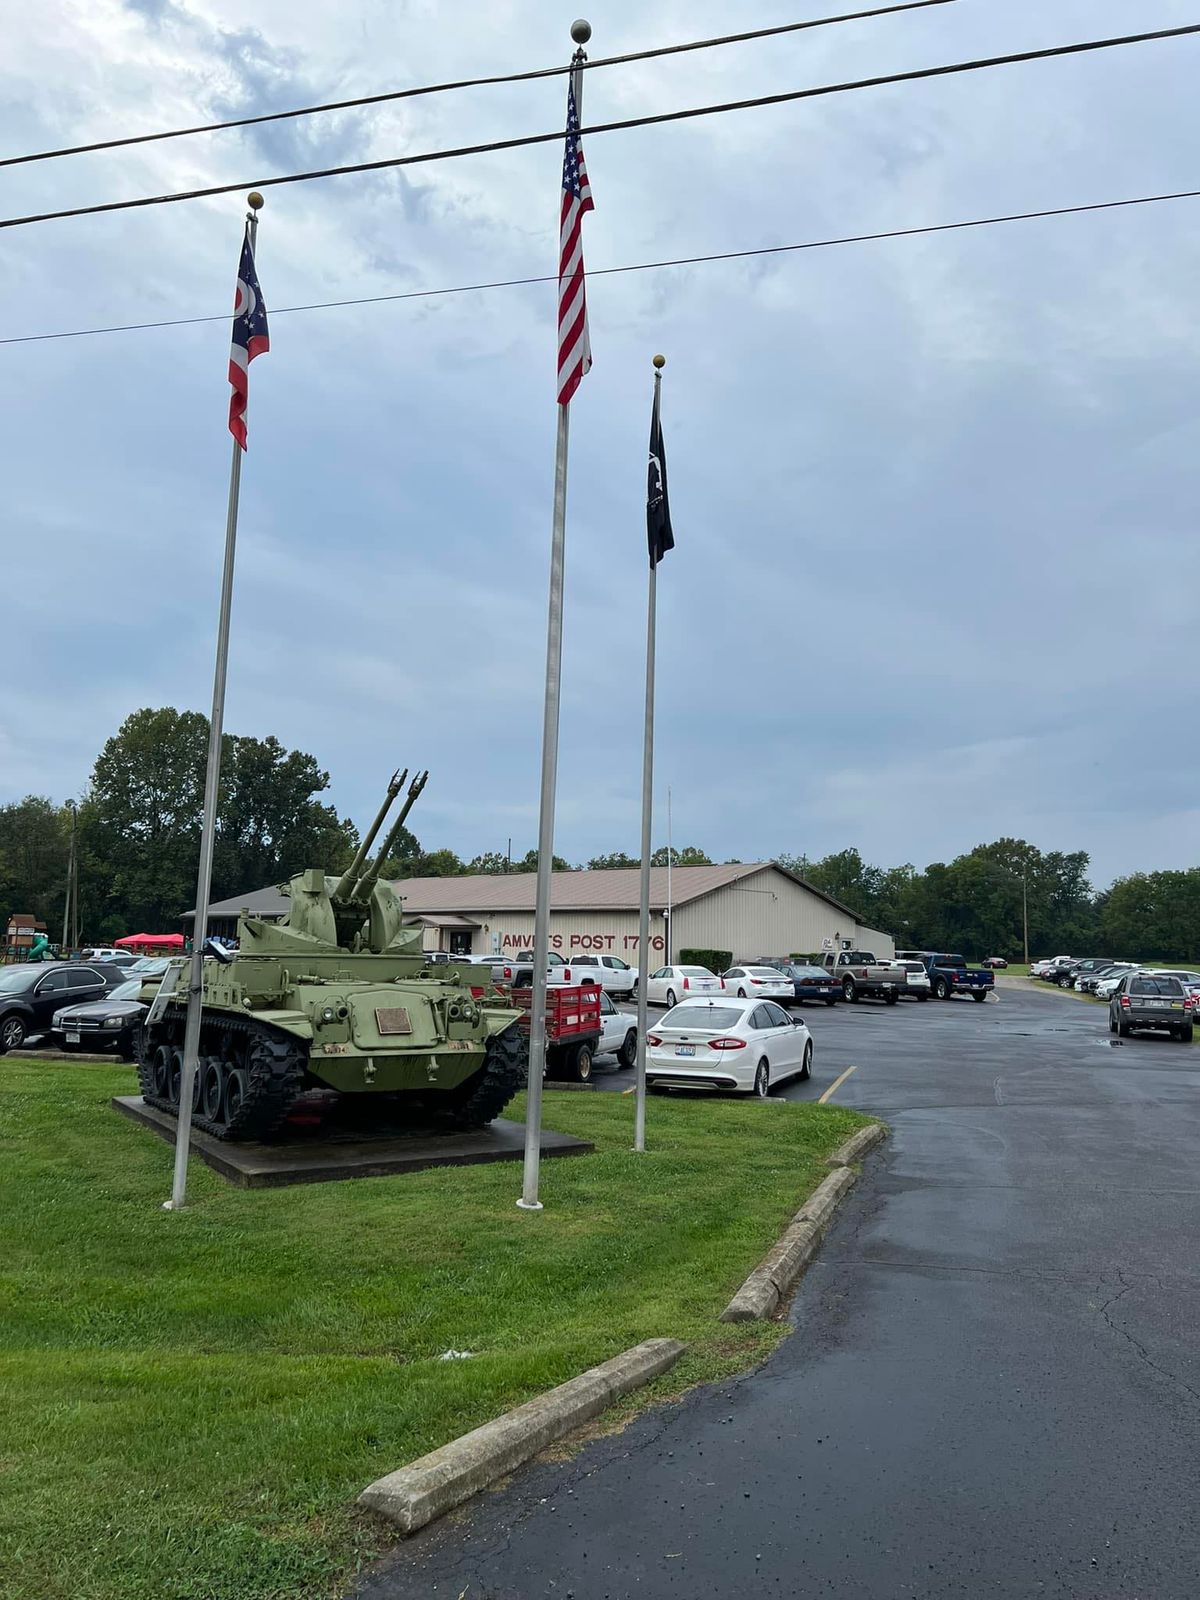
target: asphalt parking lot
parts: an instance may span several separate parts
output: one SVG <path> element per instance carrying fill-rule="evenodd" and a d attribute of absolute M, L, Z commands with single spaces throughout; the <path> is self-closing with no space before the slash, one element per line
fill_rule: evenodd
<path fill-rule="evenodd" d="M 1105 1012 L 1058 994 L 1010 988 L 993 1001 L 810 1011 L 817 1051 L 814 1081 L 784 1089 L 786 1099 L 819 1097 L 852 1065 L 835 1098 L 883 1116 L 894 1129 L 837 1218 L 790 1311 L 794 1333 L 759 1370 L 643 1415 L 621 1433 L 591 1443 L 570 1460 L 536 1463 L 450 1521 L 415 1538 L 359 1590 L 364 1599 L 573 1596 L 573 1600 L 816 1594 L 858 1599 L 1066 1596 L 1082 1600 L 1193 1600 L 1200 1563 L 1194 1484 L 1200 1434 L 1200 1274 L 1194 1241 L 1200 1236 L 1200 1050 L 1157 1037 L 1112 1041 Z M 598 1085 L 627 1088 L 631 1074 L 600 1071 Z M 655 1100 L 647 1111 L 652 1151 Z"/>

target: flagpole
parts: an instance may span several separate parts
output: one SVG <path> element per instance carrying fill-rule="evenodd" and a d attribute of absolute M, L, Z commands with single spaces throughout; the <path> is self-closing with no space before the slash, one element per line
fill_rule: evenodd
<path fill-rule="evenodd" d="M 530 1033 L 522 1197 L 515 1203 L 523 1210 L 540 1211 L 539 1187 L 543 1078 L 546 1056 L 546 1005 L 560 707 L 566 499 L 570 409 L 570 401 L 558 404 L 558 409 L 548 608 L 546 669 L 544 703 Z M 578 70 L 585 58 L 583 47 L 591 37 L 591 25 L 581 19 L 571 25 L 571 35 L 578 47 L 572 61 L 578 118 L 582 122 L 582 72 Z"/>
<path fill-rule="evenodd" d="M 639 918 L 639 966 L 635 1100 L 635 1152 L 645 1152 L 646 1093 L 646 1040 L 648 1025 L 647 982 L 650 971 L 650 906 L 654 699 L 655 690 L 656 600 L 657 560 L 650 561 L 648 594 L 641 842 Z M 666 357 L 657 354 L 654 358 L 654 415 L 658 417 L 662 372 Z"/>
<path fill-rule="evenodd" d="M 220 776 L 221 752 L 240 489 L 242 447 L 235 437 L 232 448 L 224 556 L 205 785 L 193 939 L 188 986 L 183 1060 L 179 1095 L 172 1194 L 163 1209 L 180 1210 L 185 1204 L 191 1127 L 190 1118 L 197 1068 L 202 1002 L 204 945 L 206 941 Z M 262 195 L 252 191 L 248 198 L 247 222 L 252 253 L 256 245 L 259 208 L 264 204 Z"/>

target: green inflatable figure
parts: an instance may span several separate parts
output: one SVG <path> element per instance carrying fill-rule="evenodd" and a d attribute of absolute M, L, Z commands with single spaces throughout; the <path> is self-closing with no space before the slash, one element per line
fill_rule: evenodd
<path fill-rule="evenodd" d="M 32 962 L 46 961 L 50 946 L 47 935 L 43 933 L 36 935 L 28 953 L 27 959 Z"/>

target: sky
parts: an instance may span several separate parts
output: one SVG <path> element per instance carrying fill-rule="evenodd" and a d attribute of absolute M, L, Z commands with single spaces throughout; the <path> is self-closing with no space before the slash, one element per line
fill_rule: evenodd
<path fill-rule="evenodd" d="M 871 862 L 927 864 L 1004 834 L 1091 855 L 1093 880 L 1200 860 L 1195 681 L 1200 590 L 1194 529 L 1200 490 L 1200 200 L 593 279 L 588 296 L 595 364 L 572 406 L 556 851 L 573 861 L 638 847 L 646 592 L 645 467 L 654 352 L 664 352 L 663 414 L 676 545 L 659 570 L 655 845 L 663 841 L 670 785 L 675 842 L 746 860 L 858 847 Z M 225 727 L 310 751 L 332 775 L 328 799 L 363 826 L 396 764 L 432 769 L 411 825 L 426 848 L 523 853 L 536 842 L 554 443 L 554 284 L 284 314 L 281 308 L 552 273 L 556 264 L 561 147 L 550 145 L 267 190 L 257 253 L 273 348 L 252 367 Z M 0 799 L 82 796 L 99 747 L 138 706 L 209 707 L 228 476 L 227 321 L 0 347 L 4 690 L 0 697 Z M 583 226 L 591 269 L 1194 188 L 1199 39 L 1187 38 L 585 138 L 595 209 Z M 46 0 L 7 19 L 0 71 L 0 145 L 12 154 L 565 60 L 573 11 L 543 0 L 340 0 Z M 595 71 L 586 81 L 585 124 L 1195 21 L 1184 0 L 961 0 L 922 11 Z M 554 130 L 563 124 L 564 83 L 556 77 L 0 170 L 0 215 L 10 216 Z M 231 300 L 245 202 L 237 195 L 0 232 L 0 338 L 225 312 Z M 815 0 L 593 0 L 594 58 L 821 14 Z"/>

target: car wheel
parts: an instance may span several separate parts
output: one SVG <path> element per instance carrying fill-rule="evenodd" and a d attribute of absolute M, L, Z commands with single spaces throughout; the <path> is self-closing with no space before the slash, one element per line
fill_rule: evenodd
<path fill-rule="evenodd" d="M 592 1048 L 587 1044 L 582 1042 L 574 1047 L 569 1058 L 569 1075 L 574 1081 L 583 1082 L 590 1081 L 592 1073 Z"/>
<path fill-rule="evenodd" d="M 622 1069 L 631 1069 L 636 1065 L 637 1043 L 637 1037 L 636 1030 L 631 1029 L 627 1033 L 617 1053 L 617 1058 L 619 1065 Z"/>
<path fill-rule="evenodd" d="M 746 993 L 743 987 L 737 990 L 737 998 L 746 998 Z"/>
<path fill-rule="evenodd" d="M 798 1076 L 801 1081 L 807 1081 L 811 1079 L 813 1054 L 813 1046 L 811 1040 L 806 1043 L 801 1069 Z"/>
<path fill-rule="evenodd" d="M 987 996 L 985 991 L 975 991 L 973 994 L 973 998 L 977 1003 L 981 1003 L 986 1000 Z"/>
<path fill-rule="evenodd" d="M 950 996 L 950 987 L 948 981 L 944 978 L 939 978 L 937 982 L 936 989 L 937 997 L 941 1000 L 948 1000 Z"/>
<path fill-rule="evenodd" d="M 1072 985 L 1071 980 L 1065 977 L 1061 977 L 1058 981 L 1058 986 L 1063 989 L 1070 988 Z"/>
<path fill-rule="evenodd" d="M 1116 1034 L 1117 1030 L 1117 1023 L 1110 1010 L 1109 1021 L 1109 1030 L 1111 1034 Z"/>
<path fill-rule="evenodd" d="M 923 1003 L 927 1001 L 929 997 L 928 991 L 918 991 L 917 998 L 919 1002 Z"/>
<path fill-rule="evenodd" d="M 890 990 L 884 995 L 886 1005 L 894 1005 L 898 1003 L 899 996 L 895 990 Z"/>
<path fill-rule="evenodd" d="M 673 990 L 667 990 L 666 1003 L 668 1008 L 674 1008 L 677 1003 L 676 997 Z"/>
<path fill-rule="evenodd" d="M 1120 1037 L 1125 1038 L 1129 1037 L 1132 1031 L 1130 1025 L 1123 1019 L 1119 1019 L 1117 1025 L 1117 1032 Z"/>
<path fill-rule="evenodd" d="M 27 1035 L 25 1024 L 19 1016 L 9 1016 L 0 1023 L 0 1055 L 20 1048 L 24 1043 Z"/>
<path fill-rule="evenodd" d="M 848 1002 L 853 1003 L 856 1001 L 857 997 L 855 985 L 852 978 L 847 977 L 843 982 L 842 990 L 844 999 Z"/>
<path fill-rule="evenodd" d="M 1179 1035 L 1181 1042 L 1192 1043 L 1194 1036 L 1194 1024 L 1186 1024 L 1181 1029 Z"/>
<path fill-rule="evenodd" d="M 752 1093 L 760 1099 L 765 1099 L 769 1096 L 770 1088 L 770 1079 L 769 1064 L 765 1058 L 758 1062 Z"/>

